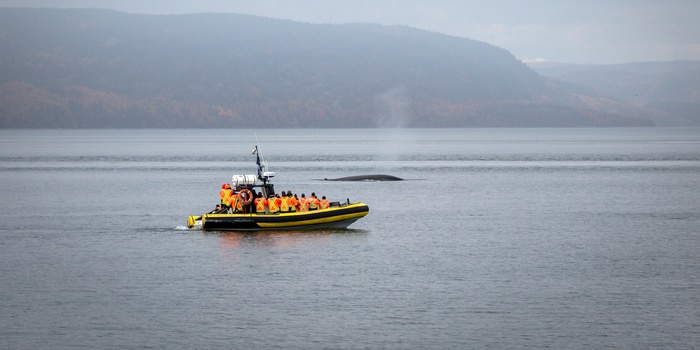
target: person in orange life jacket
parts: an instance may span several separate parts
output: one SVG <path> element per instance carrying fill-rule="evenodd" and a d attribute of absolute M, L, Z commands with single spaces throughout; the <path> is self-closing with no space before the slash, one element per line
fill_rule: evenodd
<path fill-rule="evenodd" d="M 220 204 L 228 206 L 229 200 L 230 202 L 230 198 L 233 194 L 233 191 L 228 183 L 226 183 L 222 185 L 222 189 L 220 191 L 220 200 L 221 198 Z"/>
<path fill-rule="evenodd" d="M 296 211 L 299 211 L 300 207 L 300 201 L 296 194 L 293 195 L 294 203 Z"/>
<path fill-rule="evenodd" d="M 301 198 L 298 200 L 299 204 L 298 211 L 303 212 L 309 211 L 308 210 L 308 201 L 304 194 L 302 192 Z"/>
<path fill-rule="evenodd" d="M 281 202 L 280 208 L 282 213 L 283 212 L 295 212 L 296 210 L 295 202 L 293 197 L 291 191 L 285 192 L 283 191 L 280 198 Z"/>
<path fill-rule="evenodd" d="M 266 198 L 264 198 L 260 192 L 258 192 L 255 200 L 254 201 L 257 214 L 258 213 L 265 213 L 267 212 L 267 208 L 268 202 Z"/>
<path fill-rule="evenodd" d="M 271 196 L 267 199 L 268 203 L 269 213 L 278 213 L 280 210 L 281 200 L 280 198 L 275 196 L 276 195 L 269 195 Z"/>
<path fill-rule="evenodd" d="M 312 193 L 308 200 L 308 206 L 310 211 L 313 210 L 318 210 L 320 207 L 320 202 L 318 198 L 316 197 L 315 192 L 312 192 Z"/>
<path fill-rule="evenodd" d="M 230 197 L 228 205 L 233 210 L 231 211 L 235 213 L 239 213 L 243 211 L 243 206 L 241 202 L 241 200 L 238 194 L 235 194 Z"/>
<path fill-rule="evenodd" d="M 291 212 L 295 212 L 296 210 L 297 205 L 297 201 L 291 191 L 287 191 L 288 198 L 289 202 L 289 211 Z"/>
<path fill-rule="evenodd" d="M 281 192 L 280 203 L 280 212 L 288 212 L 289 210 L 289 203 L 287 195 L 285 191 L 283 191 Z"/>
<path fill-rule="evenodd" d="M 324 195 L 320 201 L 320 209 L 326 209 L 330 207 L 330 203 L 329 202 Z"/>

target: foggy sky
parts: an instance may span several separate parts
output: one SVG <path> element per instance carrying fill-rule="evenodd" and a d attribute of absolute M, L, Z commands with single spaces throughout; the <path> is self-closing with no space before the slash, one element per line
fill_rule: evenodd
<path fill-rule="evenodd" d="M 391 25 L 404 25 L 486 42 L 506 49 L 523 61 L 549 61 L 587 64 L 621 63 L 647 61 L 700 60 L 700 0 L 535 0 L 525 1 L 503 0 L 470 1 L 460 0 L 257 0 L 72 0 L 0 0 L 0 7 L 107 8 L 131 13 L 174 14 L 212 12 L 241 13 L 311 23 L 375 23 Z"/>

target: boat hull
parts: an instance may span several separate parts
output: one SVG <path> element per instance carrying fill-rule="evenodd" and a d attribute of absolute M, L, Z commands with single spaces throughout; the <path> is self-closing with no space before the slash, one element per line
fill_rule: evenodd
<path fill-rule="evenodd" d="M 294 212 L 270 214 L 205 214 L 200 217 L 191 216 L 188 220 L 188 227 L 211 231 L 249 231 L 272 230 L 298 230 L 321 229 L 344 229 L 357 220 L 367 215 L 370 209 L 363 203 L 354 203 L 346 205 L 320 210 L 301 212 Z"/>

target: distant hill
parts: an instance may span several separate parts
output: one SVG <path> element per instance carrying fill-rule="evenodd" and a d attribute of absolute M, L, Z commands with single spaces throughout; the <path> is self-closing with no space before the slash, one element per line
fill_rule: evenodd
<path fill-rule="evenodd" d="M 102 10 L 14 9 L 0 8 L 0 128 L 69 128 L 358 127 L 396 126 L 407 127 L 513 127 L 652 126 L 647 109 L 562 80 L 543 78 L 505 50 L 480 42 L 401 26 L 309 24 L 234 14 L 142 15 Z"/>
<path fill-rule="evenodd" d="M 652 62 L 606 65 L 580 65 L 549 63 L 542 63 L 530 64 L 533 69 L 544 76 L 571 83 L 631 104 L 649 111 L 648 117 L 661 126 L 700 126 L 700 61 L 678 61 L 674 62 Z"/>

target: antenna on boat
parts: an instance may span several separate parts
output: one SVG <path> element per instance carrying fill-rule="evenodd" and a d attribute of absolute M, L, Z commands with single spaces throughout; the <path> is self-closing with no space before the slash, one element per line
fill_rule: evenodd
<path fill-rule="evenodd" d="M 259 180 L 263 182 L 263 184 L 267 184 L 270 179 L 275 176 L 275 173 L 267 170 L 267 163 L 262 155 L 257 137 L 257 133 L 255 133 L 256 141 L 256 145 L 252 152 L 253 155 L 256 155 L 256 163 L 258 167 L 257 176 Z"/>

